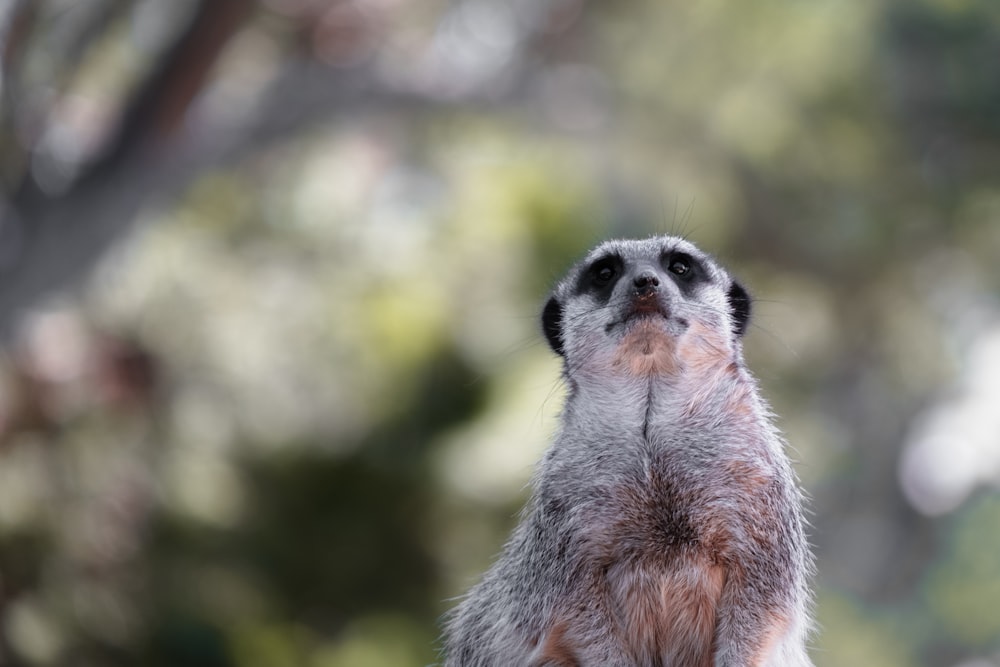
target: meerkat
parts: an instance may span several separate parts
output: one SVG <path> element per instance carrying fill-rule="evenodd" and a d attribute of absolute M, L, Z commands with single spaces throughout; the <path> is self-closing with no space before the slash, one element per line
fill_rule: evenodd
<path fill-rule="evenodd" d="M 567 394 L 559 431 L 534 475 L 531 497 L 499 559 L 447 617 L 443 645 L 445 667 L 624 667 L 808 667 L 810 553 L 804 533 L 801 494 L 771 414 L 742 358 L 742 341 L 752 311 L 750 294 L 712 258 L 682 238 L 663 236 L 640 240 L 614 240 L 598 245 L 559 282 L 542 311 L 542 329 L 551 349 L 561 357 Z"/>

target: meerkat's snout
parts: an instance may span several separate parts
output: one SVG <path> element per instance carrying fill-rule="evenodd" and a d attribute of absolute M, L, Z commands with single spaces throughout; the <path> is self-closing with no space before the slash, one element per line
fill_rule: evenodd
<path fill-rule="evenodd" d="M 651 313 L 657 313 L 667 316 L 667 310 L 661 300 L 661 281 L 655 270 L 651 268 L 641 268 L 632 275 L 631 287 L 626 300 L 624 315 L 626 319 L 633 315 Z"/>
<path fill-rule="evenodd" d="M 660 315 L 666 318 L 670 318 L 674 299 L 678 297 L 671 288 L 670 282 L 655 266 L 647 264 L 638 264 L 629 271 L 626 280 L 627 289 L 625 295 L 622 311 L 623 320 L 628 320 L 635 316 L 642 315 Z"/>
<path fill-rule="evenodd" d="M 653 295 L 657 292 L 660 285 L 660 280 L 655 271 L 651 268 L 643 268 L 637 272 L 633 279 L 634 290 L 633 293 L 637 298 L 647 298 Z"/>

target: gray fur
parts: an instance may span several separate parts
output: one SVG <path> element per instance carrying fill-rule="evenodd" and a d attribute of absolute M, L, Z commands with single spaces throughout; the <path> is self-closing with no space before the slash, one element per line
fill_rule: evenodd
<path fill-rule="evenodd" d="M 546 313 L 548 342 L 563 356 L 568 395 L 559 432 L 536 472 L 531 499 L 497 562 L 448 616 L 443 647 L 446 667 L 540 666 L 805 667 L 811 665 L 804 645 L 809 628 L 807 579 L 811 561 L 803 529 L 800 494 L 781 439 L 742 359 L 741 338 L 750 301 L 725 270 L 690 243 L 672 236 L 609 242 L 597 247 L 556 286 Z M 593 262 L 616 255 L 617 276 L 609 287 L 602 287 Z M 671 257 L 700 267 L 686 278 L 671 273 Z"/>

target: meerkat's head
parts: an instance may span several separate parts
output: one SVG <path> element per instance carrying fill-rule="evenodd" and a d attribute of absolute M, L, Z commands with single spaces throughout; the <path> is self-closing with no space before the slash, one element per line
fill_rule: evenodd
<path fill-rule="evenodd" d="M 740 340 L 748 325 L 752 301 L 747 291 L 708 255 L 681 238 L 663 236 L 640 240 L 617 240 L 601 243 L 571 269 L 555 288 L 542 313 L 542 327 L 550 347 L 564 359 L 567 374 L 587 366 L 609 367 L 633 374 L 669 373 L 715 361 L 739 361 Z"/>

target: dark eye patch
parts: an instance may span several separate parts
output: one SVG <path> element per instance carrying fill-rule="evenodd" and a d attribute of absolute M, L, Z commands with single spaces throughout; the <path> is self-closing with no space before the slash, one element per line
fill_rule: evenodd
<path fill-rule="evenodd" d="M 668 251 L 661 257 L 661 264 L 664 270 L 683 288 L 705 280 L 707 275 L 701 263 L 689 254 L 677 251 Z"/>
<path fill-rule="evenodd" d="M 577 287 L 577 293 L 595 292 L 601 295 L 607 295 L 622 274 L 623 268 L 622 259 L 616 255 L 608 255 L 594 261 L 582 274 Z"/>
<path fill-rule="evenodd" d="M 592 281 L 596 286 L 601 287 L 609 285 L 618 275 L 618 268 L 612 258 L 606 258 L 595 263 L 591 268 L 590 272 Z"/>
<path fill-rule="evenodd" d="M 668 263 L 667 270 L 671 273 L 679 277 L 685 278 L 690 277 L 691 265 L 687 258 L 674 256 Z"/>

